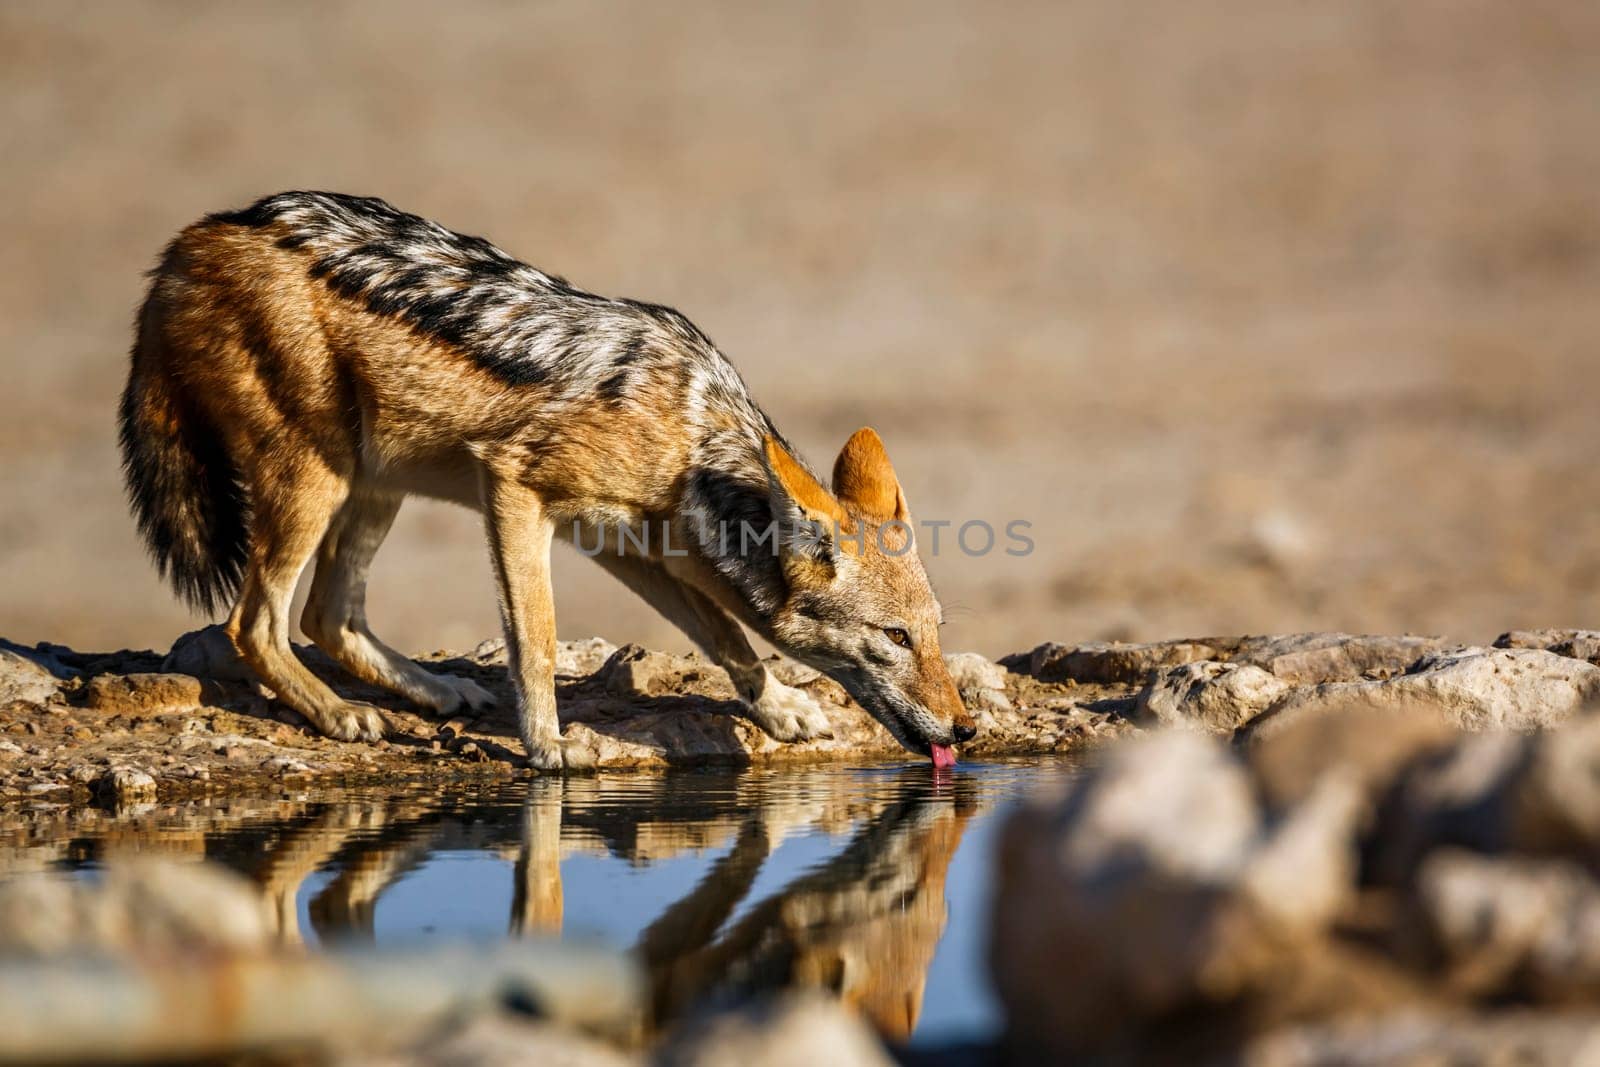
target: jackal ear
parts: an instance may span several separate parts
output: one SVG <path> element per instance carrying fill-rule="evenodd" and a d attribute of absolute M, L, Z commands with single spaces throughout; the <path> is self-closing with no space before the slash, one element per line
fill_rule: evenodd
<path fill-rule="evenodd" d="M 833 469 L 833 486 L 841 501 L 870 517 L 906 522 L 910 519 L 906 500 L 883 443 L 876 431 L 869 427 L 863 427 L 850 437 L 839 453 Z"/>
<path fill-rule="evenodd" d="M 815 550 L 831 544 L 836 531 L 851 526 L 847 514 L 837 499 L 774 436 L 768 435 L 764 440 L 764 450 L 775 519 L 779 521 L 781 543 L 787 547 L 802 545 Z M 813 530 L 800 530 L 801 524 L 812 524 Z"/>

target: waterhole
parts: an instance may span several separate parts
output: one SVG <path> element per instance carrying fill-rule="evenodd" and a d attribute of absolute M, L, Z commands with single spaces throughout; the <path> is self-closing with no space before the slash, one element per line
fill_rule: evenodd
<path fill-rule="evenodd" d="M 6 852 L 14 867 L 70 869 L 88 877 L 117 849 L 208 858 L 240 872 L 261 890 L 284 942 L 319 947 L 363 942 L 391 946 L 545 936 L 604 944 L 635 955 L 648 979 L 652 1030 L 662 1030 L 703 1006 L 788 987 L 820 988 L 842 999 L 892 1041 L 918 1045 L 991 1038 L 1000 1024 L 984 961 L 993 851 L 1006 810 L 1022 793 L 1072 774 L 1071 763 L 966 763 L 946 772 L 919 765 L 619 775 L 434 789 L 328 791 L 150 807 L 141 811 L 11 814 Z"/>

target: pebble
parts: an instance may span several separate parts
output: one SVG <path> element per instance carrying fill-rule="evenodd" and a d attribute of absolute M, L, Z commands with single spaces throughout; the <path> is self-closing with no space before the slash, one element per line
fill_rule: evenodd
<path fill-rule="evenodd" d="M 97 791 L 120 802 L 128 802 L 154 799 L 157 791 L 157 781 L 145 771 L 130 767 L 113 767 L 98 779 L 95 787 Z"/>
<path fill-rule="evenodd" d="M 81 784 L 87 785 L 93 782 L 101 776 L 102 769 L 91 764 L 80 764 L 69 769 L 66 774 L 70 780 Z"/>
<path fill-rule="evenodd" d="M 503 638 L 491 638 L 480 642 L 473 650 L 472 657 L 481 660 L 491 658 L 505 651 L 506 646 Z"/>

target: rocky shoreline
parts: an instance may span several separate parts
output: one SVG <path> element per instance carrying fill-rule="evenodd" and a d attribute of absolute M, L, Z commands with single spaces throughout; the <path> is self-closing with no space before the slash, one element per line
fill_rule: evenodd
<path fill-rule="evenodd" d="M 950 657 L 961 691 L 983 728 L 966 757 L 1099 751 L 1057 789 L 1039 789 L 1006 820 L 996 857 L 988 942 L 990 978 L 1006 1019 L 999 1043 L 893 1053 L 836 1004 L 795 993 L 700 1020 L 647 1053 L 549 1014 L 542 1023 L 507 1016 L 490 1002 L 450 1012 L 477 1020 L 374 1062 L 519 1062 L 534 1045 L 575 1063 L 837 1063 L 1168 1062 L 1300 1067 L 1322 1064 L 1586 1063 L 1600 1042 L 1600 631 L 1506 632 L 1490 646 L 1454 646 L 1433 637 L 1302 634 L 1125 644 L 1045 645 L 994 663 L 970 654 Z M 159 799 L 383 782 L 470 786 L 519 774 L 507 711 L 442 723 L 398 709 L 394 737 L 373 746 L 318 737 L 250 681 L 215 629 L 188 634 L 168 653 L 83 654 L 57 646 L 0 646 L 0 794 L 45 818 L 124 817 Z M 563 718 L 601 752 L 603 769 L 907 758 L 833 683 L 789 663 L 776 669 L 830 707 L 835 737 L 779 746 L 736 714 L 728 680 L 702 660 L 592 641 L 562 645 L 559 688 Z M 150 867 L 88 888 L 49 877 L 14 883 L 0 906 L 34 942 L 45 932 L 122 952 L 127 936 L 210 941 L 184 904 L 190 882 Z M 500 646 L 488 641 L 471 653 L 425 656 L 429 668 L 464 673 L 509 698 Z M 268 931 L 251 927 L 240 957 L 263 970 L 262 997 L 283 986 L 272 969 L 306 964 L 264 950 Z M 379 699 L 306 649 L 310 664 L 354 699 Z M 346 995 L 360 992 L 338 967 L 364 967 L 359 959 L 328 963 Z M 40 927 L 35 895 L 50 894 L 60 915 Z M 639 1010 L 619 999 L 619 1019 Z"/>
<path fill-rule="evenodd" d="M 439 721 L 347 677 L 313 648 L 299 649 L 310 666 L 343 694 L 393 709 L 391 736 L 375 744 L 321 738 L 251 678 L 217 627 L 186 634 L 167 652 L 82 653 L 59 645 L 0 642 L 0 796 L 46 804 L 123 803 L 246 792 L 281 783 L 344 785 L 520 775 L 502 645 L 488 640 L 469 653 L 438 652 L 420 659 L 429 669 L 470 676 L 501 698 L 496 710 Z M 1427 709 L 1458 728 L 1524 731 L 1557 725 L 1600 696 L 1600 633 L 1578 629 L 1503 633 L 1492 647 L 1453 646 L 1438 638 L 1323 633 L 1178 640 L 1143 644 L 1048 644 L 993 662 L 970 652 L 949 656 L 952 672 L 980 727 L 979 737 L 961 749 L 967 759 L 1063 753 L 1158 726 L 1188 725 L 1244 740 L 1267 737 L 1297 722 L 1355 706 L 1376 712 Z M 561 645 L 557 687 L 565 726 L 595 749 L 601 771 L 688 766 L 910 759 L 835 683 L 800 665 L 774 660 L 776 674 L 813 695 L 830 714 L 833 737 L 779 745 L 741 716 L 725 674 L 696 655 L 681 656 L 592 640 Z"/>

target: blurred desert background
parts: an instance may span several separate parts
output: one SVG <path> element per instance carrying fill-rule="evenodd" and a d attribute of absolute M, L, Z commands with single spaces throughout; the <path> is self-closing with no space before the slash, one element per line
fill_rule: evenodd
<path fill-rule="evenodd" d="M 1031 556 L 941 554 L 927 562 L 949 614 L 945 647 L 999 654 L 1041 642 L 1320 629 L 1433 632 L 1482 643 L 1508 627 L 1600 625 L 1600 4 L 1572 2 L 978 3 L 885 3 L 4 3 L 0 14 L 0 635 L 91 648 L 163 646 L 196 622 L 155 579 L 123 505 L 113 419 L 143 274 L 168 236 L 196 217 L 287 187 L 377 194 L 596 290 L 677 305 L 719 342 L 776 420 L 820 467 L 859 424 L 882 431 L 919 518 L 1032 522 Z M 380 635 L 406 649 L 468 646 L 498 630 L 489 568 L 475 515 L 413 501 L 377 562 L 369 612 Z M 556 590 L 561 633 L 681 649 L 687 642 L 586 560 L 563 548 Z"/>

